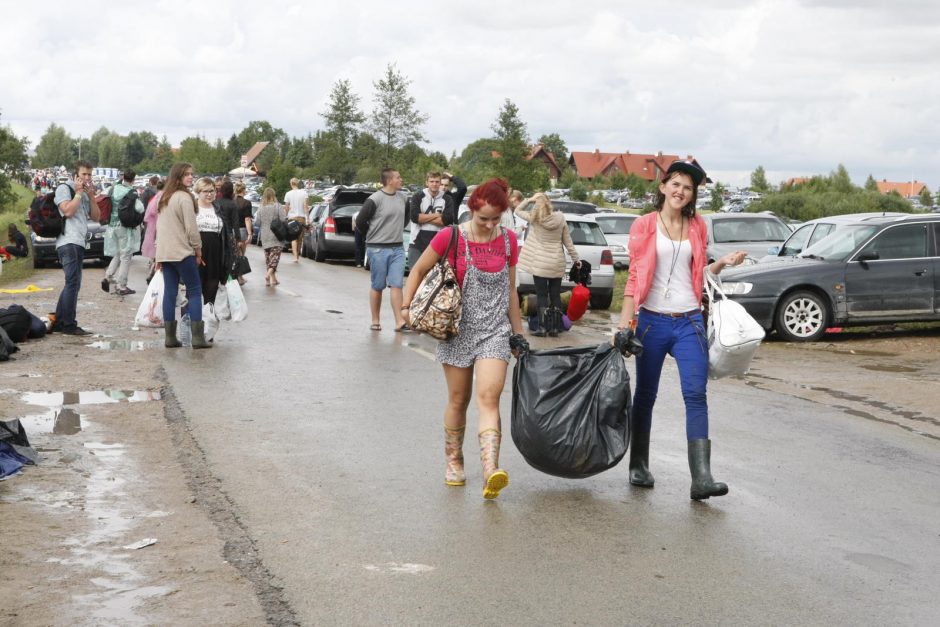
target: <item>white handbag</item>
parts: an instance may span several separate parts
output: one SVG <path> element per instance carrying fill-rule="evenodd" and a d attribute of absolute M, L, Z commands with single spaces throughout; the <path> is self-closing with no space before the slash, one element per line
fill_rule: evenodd
<path fill-rule="evenodd" d="M 731 376 L 739 376 L 747 373 L 752 359 L 765 335 L 765 331 L 741 304 L 727 298 L 721 288 L 720 278 L 717 282 L 705 271 L 705 288 L 709 303 L 709 310 L 707 336 L 709 351 L 709 378 L 716 379 Z"/>

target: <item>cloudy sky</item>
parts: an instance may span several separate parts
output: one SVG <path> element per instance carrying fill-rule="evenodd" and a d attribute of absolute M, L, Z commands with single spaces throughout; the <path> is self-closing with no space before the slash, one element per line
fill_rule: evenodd
<path fill-rule="evenodd" d="M 933 192 L 940 186 L 940 7 L 936 0 L 824 0 L 619 2 L 534 0 L 457 2 L 387 1 L 318 2 L 217 0 L 125 2 L 0 0 L 0 122 L 36 143 L 51 121 L 64 126 L 72 135 L 89 135 L 102 124 L 115 131 L 150 130 L 176 143 L 192 134 L 225 139 L 252 120 L 264 119 L 296 136 L 320 129 L 329 91 L 337 79 L 349 79 L 365 110 L 372 110 L 373 83 L 390 62 L 410 79 L 419 110 L 431 116 L 425 128 L 427 147 L 449 154 L 488 134 L 504 98 L 518 105 L 532 138 L 557 131 L 572 150 L 692 154 L 719 181 L 744 185 L 755 166 L 763 165 L 772 183 L 793 176 L 830 173 L 841 162 L 859 184 L 871 173 L 878 179 L 926 181 Z"/>

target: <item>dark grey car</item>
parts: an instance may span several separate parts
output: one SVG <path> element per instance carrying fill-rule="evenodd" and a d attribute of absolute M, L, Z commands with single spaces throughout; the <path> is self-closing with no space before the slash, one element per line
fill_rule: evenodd
<path fill-rule="evenodd" d="M 329 258 L 355 258 L 355 243 L 353 227 L 353 218 L 359 211 L 362 205 L 375 190 L 343 188 L 337 191 L 330 202 L 328 210 L 324 212 L 321 220 L 311 226 L 310 234 L 307 240 L 310 244 L 308 256 L 319 262 L 325 261 Z"/>
<path fill-rule="evenodd" d="M 724 293 L 741 304 L 766 329 L 773 329 L 786 341 L 817 341 L 829 327 L 940 320 L 940 215 L 911 215 L 903 217 L 873 218 L 846 225 L 796 256 L 739 268 L 727 268 L 721 275 Z"/>

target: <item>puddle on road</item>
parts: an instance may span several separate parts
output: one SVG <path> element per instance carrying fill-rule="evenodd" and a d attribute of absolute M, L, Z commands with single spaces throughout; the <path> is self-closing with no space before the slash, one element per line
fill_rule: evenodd
<path fill-rule="evenodd" d="M 100 340 L 87 345 L 88 347 L 95 348 L 102 350 L 121 351 L 141 351 L 156 348 L 157 342 L 150 342 L 130 340 Z"/>
<path fill-rule="evenodd" d="M 161 396 L 159 391 L 141 390 L 137 391 L 125 390 L 105 390 L 101 391 L 32 392 L 21 394 L 20 399 L 28 404 L 49 407 L 60 407 L 74 405 L 102 404 L 124 402 L 140 402 L 160 400 Z"/>
<path fill-rule="evenodd" d="M 30 415 L 19 417 L 19 421 L 24 427 L 29 436 L 37 434 L 74 435 L 82 431 L 82 425 L 83 415 L 70 408 L 64 408 L 60 410 L 54 410 L 40 414 Z"/>
<path fill-rule="evenodd" d="M 914 373 L 922 371 L 920 369 L 906 366 L 888 365 L 866 364 L 860 366 L 861 368 L 873 371 L 895 373 Z"/>

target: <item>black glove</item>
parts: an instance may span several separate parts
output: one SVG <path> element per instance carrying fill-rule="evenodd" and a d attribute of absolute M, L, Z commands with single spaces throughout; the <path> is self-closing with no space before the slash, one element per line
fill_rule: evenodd
<path fill-rule="evenodd" d="M 523 335 L 519 334 L 510 335 L 509 342 L 509 346 L 511 350 L 514 350 L 521 354 L 529 352 L 530 347 L 528 342 Z"/>
<path fill-rule="evenodd" d="M 628 355 L 638 356 L 642 354 L 643 350 L 643 346 L 641 342 L 636 336 L 632 329 L 626 329 L 617 332 L 614 337 L 614 345 L 624 356 Z"/>

